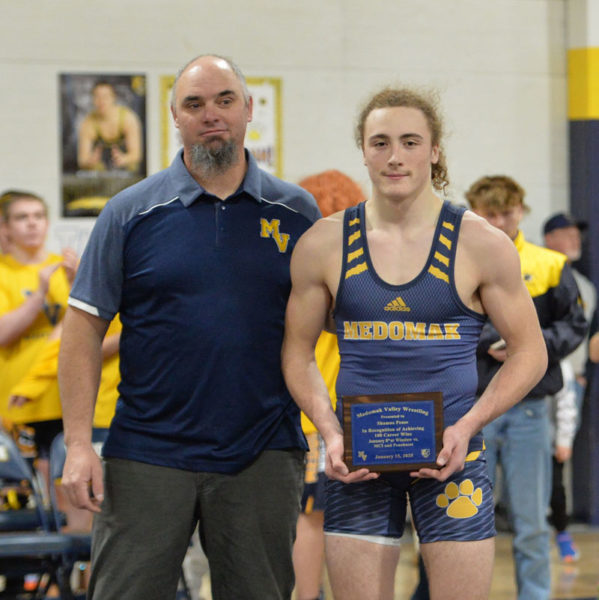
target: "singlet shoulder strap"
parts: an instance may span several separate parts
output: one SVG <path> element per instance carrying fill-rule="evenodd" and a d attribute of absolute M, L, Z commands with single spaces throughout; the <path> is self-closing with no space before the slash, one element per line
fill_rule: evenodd
<path fill-rule="evenodd" d="M 466 207 L 456 206 L 445 200 L 441 211 L 435 239 L 433 245 L 432 257 L 427 271 L 432 275 L 448 283 L 453 274 L 453 269 L 460 227 L 463 215 Z"/>
<path fill-rule="evenodd" d="M 367 269 L 366 255 L 364 249 L 363 228 L 364 212 L 364 203 L 361 203 L 356 206 L 350 207 L 345 211 L 344 220 L 344 230 L 342 279 L 346 279 L 352 276 L 360 273 Z"/>
<path fill-rule="evenodd" d="M 124 106 L 120 106 L 119 109 L 119 118 L 118 133 L 117 135 L 119 139 L 123 137 L 124 135 L 124 123 L 127 113 L 127 108 Z"/>
<path fill-rule="evenodd" d="M 332 313 L 336 314 L 336 309 L 341 303 L 346 280 L 368 269 L 364 247 L 363 230 L 362 223 L 364 219 L 364 203 L 359 204 L 345 209 L 343 225 L 343 246 L 342 263 L 338 288 L 335 300 L 335 308 Z"/>
<path fill-rule="evenodd" d="M 115 138 L 107 138 L 103 136 L 100 126 L 100 121 L 94 112 L 92 118 L 96 136 L 96 140 L 104 143 L 105 144 L 116 144 L 122 141 L 125 135 L 124 124 L 128 109 L 124 106 L 118 106 L 118 129 Z"/>

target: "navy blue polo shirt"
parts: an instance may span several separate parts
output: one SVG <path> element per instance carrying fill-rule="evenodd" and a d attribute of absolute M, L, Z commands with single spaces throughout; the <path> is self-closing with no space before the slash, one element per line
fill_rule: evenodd
<path fill-rule="evenodd" d="M 260 169 L 247 151 L 248 171 L 240 188 L 224 202 L 205 192 L 189 174 L 179 153 L 170 167 L 121 192 L 109 201 L 99 216 L 81 261 L 68 303 L 109 321 L 118 311 L 123 325 L 120 347 L 121 380 L 117 408 L 104 449 L 104 455 L 195 471 L 236 472 L 248 464 L 264 449 L 305 448 L 298 410 L 284 384 L 280 362 L 285 307 L 291 287 L 289 269 L 291 252 L 300 235 L 320 216 L 314 199 L 300 187 L 281 181 Z"/>

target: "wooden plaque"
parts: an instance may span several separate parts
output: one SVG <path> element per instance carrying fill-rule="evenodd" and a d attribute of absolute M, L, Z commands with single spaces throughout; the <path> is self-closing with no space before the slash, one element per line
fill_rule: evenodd
<path fill-rule="evenodd" d="M 344 460 L 351 472 L 365 467 L 372 471 L 413 471 L 423 468 L 439 468 L 436 462 L 436 458 L 441 449 L 444 424 L 443 415 L 443 401 L 441 392 L 423 393 L 343 396 Z"/>

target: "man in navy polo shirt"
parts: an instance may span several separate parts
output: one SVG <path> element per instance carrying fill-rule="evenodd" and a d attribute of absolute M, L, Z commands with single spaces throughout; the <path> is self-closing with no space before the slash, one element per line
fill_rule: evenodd
<path fill-rule="evenodd" d="M 285 308 L 290 289 L 289 258 L 297 239 L 320 215 L 310 194 L 261 171 L 243 145 L 246 127 L 252 116 L 252 102 L 243 75 L 230 60 L 208 54 L 192 60 L 179 73 L 173 90 L 172 112 L 184 146 L 169 168 L 111 198 L 99 217 L 81 262 L 65 321 L 59 368 L 68 454 L 62 481 L 74 505 L 96 512 L 89 597 L 104 600 L 163 600 L 175 597 L 178 576 L 192 531 L 199 520 L 201 539 L 210 564 L 213 599 L 289 598 L 293 587 L 292 549 L 302 484 L 305 443 L 300 426 L 299 411 L 288 392 L 281 373 L 280 358 Z M 89 441 L 101 359 L 101 341 L 111 319 L 119 311 L 123 325 L 120 349 L 122 380 L 116 413 L 103 452 L 105 472 Z"/>

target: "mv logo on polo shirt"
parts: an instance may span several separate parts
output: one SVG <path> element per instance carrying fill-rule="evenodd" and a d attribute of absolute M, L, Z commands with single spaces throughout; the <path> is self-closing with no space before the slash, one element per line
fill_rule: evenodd
<path fill-rule="evenodd" d="M 265 238 L 273 238 L 277 246 L 280 253 L 285 253 L 287 248 L 290 237 L 289 234 L 280 232 L 280 219 L 273 219 L 270 221 L 261 217 L 260 222 L 261 228 L 260 237 Z"/>

